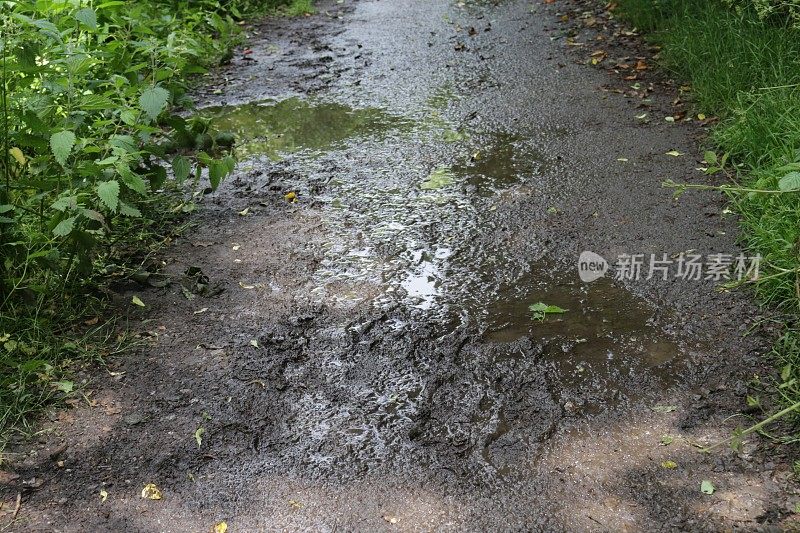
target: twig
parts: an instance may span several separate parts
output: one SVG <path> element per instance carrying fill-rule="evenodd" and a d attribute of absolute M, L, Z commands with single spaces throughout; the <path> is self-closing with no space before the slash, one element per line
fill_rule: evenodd
<path fill-rule="evenodd" d="M 18 492 L 16 500 L 16 503 L 15 508 L 12 515 L 12 522 L 16 520 L 18 514 L 21 506 L 21 492 Z"/>

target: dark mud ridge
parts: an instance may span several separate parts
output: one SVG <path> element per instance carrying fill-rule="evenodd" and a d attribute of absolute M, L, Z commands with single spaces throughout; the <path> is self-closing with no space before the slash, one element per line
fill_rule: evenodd
<path fill-rule="evenodd" d="M 149 306 L 143 316 L 131 309 L 144 347 L 91 376 L 91 405 L 53 413 L 37 443 L 19 445 L 2 482 L 7 503 L 23 495 L 14 531 L 208 531 L 224 520 L 231 531 L 290 530 L 544 530 L 553 531 L 754 530 L 781 521 L 794 501 L 785 493 L 788 466 L 768 460 L 754 439 L 739 452 L 697 453 L 697 447 L 729 436 L 765 343 L 756 336 L 742 337 L 758 315 L 745 294 L 718 292 L 714 280 L 649 279 L 580 281 L 577 268 L 580 252 L 592 251 L 613 262 L 620 254 L 737 254 L 734 225 L 716 194 L 692 194 L 676 202 L 660 182 L 700 179 L 694 125 L 661 121 L 673 95 L 655 90 L 645 104 L 653 120 L 643 122 L 641 103 L 605 90 L 610 79 L 572 54 L 555 14 L 565 6 L 515 1 L 322 1 L 316 16 L 266 22 L 252 29 L 251 52 L 220 71 L 200 101 L 217 126 L 237 132 L 240 165 L 233 179 L 203 201 L 194 230 L 167 251 L 163 271 L 172 281 L 166 288 L 120 287 L 120 303 L 136 294 Z M 152 482 L 161 492 L 161 500 L 141 498 L 142 488 Z M 566 311 L 535 316 L 529 306 L 539 303 Z M 716 487 L 711 496 L 700 491 L 704 479 Z"/>

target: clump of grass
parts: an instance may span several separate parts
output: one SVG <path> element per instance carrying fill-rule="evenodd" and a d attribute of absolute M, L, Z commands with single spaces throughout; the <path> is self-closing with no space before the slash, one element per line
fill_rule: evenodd
<path fill-rule="evenodd" d="M 292 0 L 289 4 L 283 8 L 283 12 L 288 16 L 292 17 L 301 16 L 314 13 L 313 0 Z"/>
<path fill-rule="evenodd" d="M 648 32 L 648 37 L 662 46 L 661 57 L 664 66 L 691 85 L 697 111 L 721 118 L 709 137 L 716 151 L 728 154 L 738 181 L 746 188 L 777 190 L 779 178 L 800 167 L 800 91 L 800 32 L 787 17 L 764 17 L 751 5 L 735 9 L 716 1 L 682 0 L 619 0 L 620 12 L 628 22 Z M 741 241 L 750 251 L 763 257 L 761 278 L 755 286 L 760 299 L 783 315 L 784 332 L 773 348 L 773 357 L 780 371 L 778 394 L 786 407 L 800 402 L 800 325 L 797 320 L 800 309 L 800 191 L 791 191 L 780 194 L 731 193 L 732 205 L 740 216 L 742 230 Z"/>

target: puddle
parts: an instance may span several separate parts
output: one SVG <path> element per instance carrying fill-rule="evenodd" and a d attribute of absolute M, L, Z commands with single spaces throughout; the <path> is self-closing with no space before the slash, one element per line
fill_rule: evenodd
<path fill-rule="evenodd" d="M 544 357 L 554 364 L 563 384 L 581 392 L 582 400 L 588 400 L 586 410 L 594 411 L 600 402 L 606 406 L 617 404 L 623 394 L 629 401 L 642 397 L 646 391 L 640 388 L 649 379 L 652 385 L 663 390 L 677 383 L 687 353 L 676 340 L 665 333 L 656 322 L 651 309 L 642 301 L 606 278 L 590 284 L 581 283 L 575 273 L 553 276 L 542 270 L 535 270 L 500 289 L 489 304 L 471 311 L 485 327 L 484 341 L 503 344 L 526 338 L 545 344 Z M 566 309 L 564 314 L 549 314 L 542 320 L 534 319 L 529 306 L 540 302 Z"/>
<path fill-rule="evenodd" d="M 491 196 L 516 184 L 527 182 L 549 169 L 549 164 L 544 154 L 530 146 L 522 136 L 501 132 L 477 137 L 478 144 L 469 158 L 453 166 L 452 172 L 463 179 L 469 191 L 484 197 Z"/>
<path fill-rule="evenodd" d="M 304 150 L 319 151 L 329 150 L 352 138 L 385 135 L 394 130 L 401 130 L 411 125 L 411 121 L 376 108 L 355 109 L 339 104 L 305 100 L 296 97 L 280 101 L 271 100 L 235 106 L 209 107 L 200 112 L 210 118 L 214 130 L 232 132 L 236 137 L 236 154 L 242 159 L 262 154 L 274 160 L 281 160 L 283 155 Z"/>

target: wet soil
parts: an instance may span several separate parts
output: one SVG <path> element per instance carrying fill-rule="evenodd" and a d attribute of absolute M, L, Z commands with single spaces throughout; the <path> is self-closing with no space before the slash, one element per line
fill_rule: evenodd
<path fill-rule="evenodd" d="M 700 454 L 695 446 L 723 440 L 739 423 L 753 373 L 761 373 L 767 340 L 750 331 L 760 316 L 746 293 L 718 291 L 714 281 L 649 280 L 580 282 L 577 273 L 578 254 L 588 249 L 612 260 L 619 254 L 737 253 L 735 220 L 723 214 L 724 202 L 715 194 L 691 194 L 675 202 L 663 179 L 701 181 L 696 123 L 664 121 L 675 99 L 668 86 L 641 96 L 606 90 L 613 82 L 606 72 L 586 65 L 579 38 L 557 22 L 567 5 L 498 1 L 322 0 L 316 16 L 268 21 L 252 28 L 248 49 L 220 71 L 198 101 L 217 126 L 237 132 L 240 163 L 235 175 L 193 215 L 198 227 L 167 249 L 160 267 L 171 283 L 158 289 L 134 284 L 117 288 L 141 344 L 137 351 L 87 375 L 86 403 L 52 413 L 36 442 L 18 444 L 7 472 L 0 472 L 5 512 L 22 496 L 13 531 L 208 531 L 224 520 L 232 531 L 289 530 L 754 530 L 782 523 L 796 502 L 788 489 L 789 467 L 751 438 L 740 450 Z M 535 321 L 528 307 L 539 301 L 567 310 Z M 160 500 L 142 499 L 141 490 L 151 482 L 163 492 Z M 143 311 L 127 304 L 135 293 L 148 305 Z M 702 480 L 714 482 L 714 495 L 700 493 Z"/>

